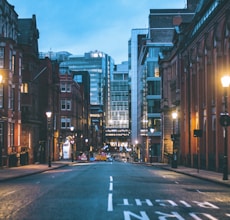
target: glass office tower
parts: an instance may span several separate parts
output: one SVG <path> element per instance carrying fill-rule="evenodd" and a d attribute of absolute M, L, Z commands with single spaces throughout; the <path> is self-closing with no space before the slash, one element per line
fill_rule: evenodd
<path fill-rule="evenodd" d="M 130 141 L 129 138 L 130 133 L 129 124 L 129 89 L 128 66 L 128 61 L 120 63 L 122 64 L 115 65 L 114 71 L 111 75 L 109 90 L 108 114 L 106 124 L 106 137 L 107 143 L 110 143 L 110 146 L 116 150 L 122 151 L 124 152 L 128 150 Z"/>
<path fill-rule="evenodd" d="M 113 70 L 114 62 L 112 58 L 103 52 L 97 51 L 86 52 L 84 55 L 73 55 L 69 56 L 68 60 L 60 63 L 60 71 L 63 75 L 67 71 L 87 71 L 90 76 L 90 108 L 91 128 L 92 132 L 96 133 L 97 139 L 98 139 L 97 144 L 97 148 L 102 147 L 105 141 L 105 125 L 106 117 L 108 113 L 108 103 L 109 85 L 111 74 Z"/>

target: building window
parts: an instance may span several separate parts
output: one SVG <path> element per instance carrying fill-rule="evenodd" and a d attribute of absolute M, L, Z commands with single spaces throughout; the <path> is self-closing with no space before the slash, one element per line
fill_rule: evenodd
<path fill-rule="evenodd" d="M 8 135 L 9 133 L 9 139 L 10 141 L 9 145 L 10 147 L 14 146 L 14 124 L 12 123 L 10 123 L 9 130 Z"/>
<path fill-rule="evenodd" d="M 71 85 L 70 84 L 66 84 L 66 92 L 71 92 Z"/>
<path fill-rule="evenodd" d="M 61 90 L 61 92 L 65 92 L 66 91 L 65 84 L 66 83 L 62 83 L 60 84 Z"/>
<path fill-rule="evenodd" d="M 65 110 L 70 111 L 71 109 L 71 100 L 61 100 L 61 110 Z"/>
<path fill-rule="evenodd" d="M 12 68 L 11 68 L 13 73 L 15 74 L 16 72 L 16 66 L 15 59 L 15 55 L 13 55 L 12 58 Z"/>
<path fill-rule="evenodd" d="M 161 111 L 161 105 L 160 100 L 149 100 L 148 103 L 148 113 L 160 113 Z"/>
<path fill-rule="evenodd" d="M 4 47 L 0 47 L 0 68 L 4 68 L 4 64 L 5 52 Z"/>
<path fill-rule="evenodd" d="M 3 86 L 1 83 L 0 88 L 0 108 L 3 108 L 3 102 L 4 98 L 3 100 L 4 96 Z"/>
<path fill-rule="evenodd" d="M 22 61 L 20 57 L 19 59 L 19 76 L 21 76 L 22 64 L 22 62 L 20 61 Z M 15 70 L 16 70 L 16 69 L 15 68 Z"/>
<path fill-rule="evenodd" d="M 69 129 L 71 125 L 71 119 L 66 117 L 61 117 L 61 128 L 64 129 Z"/>
<path fill-rule="evenodd" d="M 66 92 L 70 93 L 71 91 L 71 85 L 67 83 L 61 83 L 60 88 L 61 86 L 61 92 L 64 92 L 62 93 Z"/>
<path fill-rule="evenodd" d="M 154 132 L 160 132 L 161 130 L 161 118 L 149 118 L 148 121 L 148 127 L 150 128 L 154 128 Z"/>
<path fill-rule="evenodd" d="M 21 93 L 28 93 L 28 83 L 22 83 L 21 88 Z"/>
<path fill-rule="evenodd" d="M 159 68 L 160 67 L 155 67 L 155 72 L 154 76 L 156 77 L 160 77 Z"/>
<path fill-rule="evenodd" d="M 4 134 L 3 130 L 4 126 L 3 125 L 5 124 L 1 123 L 0 124 L 0 145 L 2 148 L 4 143 L 3 140 L 4 142 L 3 136 L 4 138 L 3 134 Z"/>
<path fill-rule="evenodd" d="M 78 83 L 82 83 L 83 82 L 82 75 L 74 75 L 74 81 Z"/>
<path fill-rule="evenodd" d="M 12 87 L 11 92 L 9 99 L 9 108 L 13 110 L 15 110 L 15 104 L 14 106 L 15 100 L 15 88 L 13 88 Z"/>
<path fill-rule="evenodd" d="M 160 95 L 160 88 L 161 86 L 160 81 L 150 81 L 148 84 L 148 95 Z"/>

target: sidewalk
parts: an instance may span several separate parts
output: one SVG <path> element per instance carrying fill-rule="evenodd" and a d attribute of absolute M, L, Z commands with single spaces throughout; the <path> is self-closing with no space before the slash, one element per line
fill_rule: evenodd
<path fill-rule="evenodd" d="M 17 167 L 7 168 L 0 168 L 0 182 L 8 180 L 25 176 L 34 175 L 32 174 L 41 173 L 50 170 L 56 169 L 66 166 L 73 163 L 69 161 L 58 161 L 56 162 L 52 162 L 51 167 L 48 167 L 48 164 L 34 164 Z"/>
<path fill-rule="evenodd" d="M 230 187 L 230 173 L 228 180 L 223 180 L 223 174 L 221 173 L 210 171 L 192 168 L 182 166 L 178 166 L 178 168 L 171 168 L 171 165 L 167 164 L 160 163 L 156 163 L 152 165 L 155 166 L 157 166 L 162 168 L 163 169 L 170 170 L 174 172 L 181 173 L 187 175 L 205 180 L 219 184 Z"/>
<path fill-rule="evenodd" d="M 11 179 L 31 175 L 38 173 L 41 173 L 50 170 L 70 165 L 76 162 L 72 162 L 67 160 L 62 160 L 64 161 L 60 161 L 52 162 L 52 167 L 48 167 L 48 164 L 35 164 L 9 168 L 4 168 L 0 169 L 0 182 Z M 178 166 L 178 168 L 171 168 L 170 164 L 158 163 L 154 163 L 152 164 L 148 164 L 146 165 L 160 167 L 160 168 L 187 175 L 202 179 L 216 183 L 226 186 L 230 187 L 230 173 L 229 176 L 229 180 L 222 180 L 223 175 L 224 174 L 215 172 L 203 170 L 198 170 L 194 168 L 190 168 L 181 166 Z"/>

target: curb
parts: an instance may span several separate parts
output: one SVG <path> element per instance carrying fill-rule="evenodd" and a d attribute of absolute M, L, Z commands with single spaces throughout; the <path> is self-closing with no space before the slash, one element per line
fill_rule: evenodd
<path fill-rule="evenodd" d="M 214 183 L 219 184 L 223 186 L 230 187 L 230 184 L 225 182 L 223 182 L 220 180 L 215 179 L 206 177 L 204 176 L 200 176 L 193 174 L 178 170 L 167 167 L 156 165 L 152 165 L 155 166 L 156 166 L 162 169 L 168 170 L 171 171 L 182 174 L 193 177 L 207 181 Z"/>

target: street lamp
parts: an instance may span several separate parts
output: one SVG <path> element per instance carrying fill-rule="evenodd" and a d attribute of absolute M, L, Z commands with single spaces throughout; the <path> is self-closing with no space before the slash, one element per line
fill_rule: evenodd
<path fill-rule="evenodd" d="M 230 119 L 227 110 L 227 88 L 229 87 L 230 83 L 230 76 L 224 76 L 221 78 L 221 82 L 224 89 L 224 114 L 222 113 L 220 117 L 220 122 L 221 124 L 224 128 L 224 150 L 223 167 L 223 180 L 228 180 L 228 154 L 227 143 L 228 139 L 227 138 L 228 134 L 228 130 L 227 128 L 230 124 Z"/>
<path fill-rule="evenodd" d="M 138 140 L 136 140 L 135 143 L 134 151 L 136 151 L 138 143 Z"/>
<path fill-rule="evenodd" d="M 88 138 L 85 139 L 86 150 L 88 151 Z"/>
<path fill-rule="evenodd" d="M 151 137 L 150 140 L 150 150 L 149 148 L 150 152 L 150 163 L 154 162 L 153 161 L 153 159 L 154 153 L 153 155 L 154 151 L 153 153 L 152 141 L 153 137 L 152 137 L 155 130 L 154 128 L 150 128 Z"/>
<path fill-rule="evenodd" d="M 50 143 L 50 139 L 51 125 L 51 121 L 52 113 L 51 111 L 47 111 L 46 114 L 47 118 L 47 122 L 48 136 L 48 167 L 51 167 L 51 154 Z"/>
<path fill-rule="evenodd" d="M 74 157 L 73 153 L 74 149 L 73 151 L 74 145 L 74 128 L 72 125 L 70 128 L 71 133 L 72 131 L 72 136 L 70 141 L 71 145 L 71 161 L 74 162 Z"/>
<path fill-rule="evenodd" d="M 173 128 L 172 140 L 173 142 L 173 148 L 172 163 L 172 168 L 177 168 L 177 149 L 175 149 L 175 129 L 174 126 L 176 118 L 177 120 L 177 116 L 178 116 L 176 111 L 172 112 Z"/>

